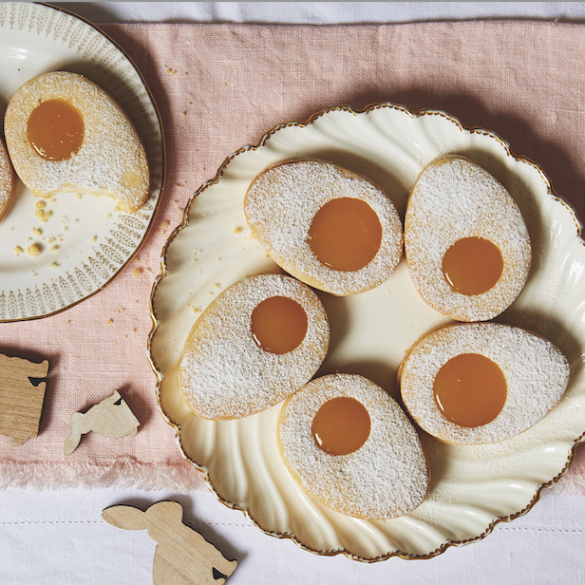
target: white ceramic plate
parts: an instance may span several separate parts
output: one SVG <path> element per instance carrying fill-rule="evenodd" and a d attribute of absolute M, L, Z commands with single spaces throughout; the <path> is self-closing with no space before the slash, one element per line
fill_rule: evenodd
<path fill-rule="evenodd" d="M 37 199 L 19 180 L 11 209 L 0 225 L 0 322 L 23 320 L 51 315 L 78 303 L 104 287 L 113 279 L 133 256 L 148 232 L 160 196 L 164 170 L 164 149 L 162 131 L 158 113 L 149 91 L 138 71 L 121 49 L 89 23 L 66 12 L 47 6 L 28 3 L 0 3 L 0 115 L 2 119 L 9 99 L 20 85 L 34 76 L 53 70 L 66 70 L 82 74 L 105 89 L 125 110 L 137 128 L 146 149 L 151 171 L 151 189 L 148 199 L 138 214 L 114 212 L 115 201 L 109 198 L 59 196 L 46 204 L 52 214 L 46 223 L 41 223 L 35 215 Z M 25 250 L 34 244 L 42 251 L 37 257 L 30 257 Z M 16 246 L 25 251 L 19 255 L 15 251 Z"/>
<path fill-rule="evenodd" d="M 226 160 L 215 179 L 203 185 L 188 204 L 184 223 L 174 231 L 163 251 L 163 270 L 153 287 L 152 310 L 155 323 L 149 344 L 150 358 L 159 377 L 159 399 L 164 418 L 176 428 L 177 438 L 185 457 L 206 473 L 209 486 L 226 505 L 243 510 L 256 525 L 271 535 L 292 538 L 304 548 L 323 554 L 344 553 L 353 558 L 372 561 L 395 556 L 426 558 L 440 553 L 449 546 L 483 538 L 499 520 L 509 520 L 527 511 L 535 503 L 543 486 L 555 481 L 568 468 L 575 444 L 585 431 L 585 376 L 582 357 L 585 351 L 585 277 L 585 252 L 576 215 L 567 204 L 555 197 L 545 176 L 536 165 L 512 155 L 503 141 L 486 130 L 462 128 L 458 121 L 442 112 L 427 111 L 416 114 L 392 104 L 379 104 L 361 113 L 342 107 L 329 109 L 314 116 L 307 124 L 289 123 L 268 132 L 257 146 L 246 146 Z M 533 428 L 502 443 L 476 447 L 445 445 L 421 433 L 431 466 L 431 490 L 425 502 L 412 514 L 398 519 L 372 522 L 353 519 L 327 509 L 305 493 L 285 469 L 276 444 L 276 423 L 279 406 L 245 419 L 225 422 L 204 421 L 190 412 L 182 399 L 177 374 L 184 342 L 199 313 L 225 288 L 246 275 L 278 270 L 250 234 L 242 209 L 244 193 L 256 174 L 281 159 L 317 157 L 351 168 L 384 187 L 404 218 L 407 194 L 417 175 L 430 160 L 447 153 L 463 153 L 498 177 L 517 201 L 526 220 L 534 247 L 533 267 L 527 284 L 518 301 L 498 320 L 534 329 L 558 345 L 569 356 L 572 372 L 569 388 L 558 406 Z M 408 347 L 424 333 L 447 321 L 423 302 L 413 287 L 404 259 L 388 281 L 372 291 L 340 299 L 319 292 L 331 320 L 332 338 L 330 352 L 320 373 L 341 371 L 364 374 L 394 395 L 397 369 Z"/>

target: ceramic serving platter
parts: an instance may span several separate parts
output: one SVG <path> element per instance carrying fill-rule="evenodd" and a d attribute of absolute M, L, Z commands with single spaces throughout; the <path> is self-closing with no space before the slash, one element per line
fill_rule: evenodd
<path fill-rule="evenodd" d="M 122 50 L 96 28 L 72 14 L 44 5 L 28 3 L 0 3 L 0 114 L 3 118 L 9 99 L 20 85 L 39 74 L 55 70 L 65 70 L 81 74 L 102 87 L 122 106 L 137 128 L 147 152 L 151 173 L 151 188 L 148 199 L 138 214 L 115 212 L 116 201 L 106 197 L 62 195 L 48 201 L 45 210 L 50 215 L 44 223 L 35 215 L 37 198 L 18 180 L 12 207 L 0 225 L 0 322 L 25 320 L 48 316 L 75 305 L 105 287 L 131 259 L 148 232 L 160 196 L 164 172 L 164 146 L 160 118 L 151 95 L 139 72 Z M 26 252 L 30 246 L 35 246 L 41 253 L 33 257 Z"/>
<path fill-rule="evenodd" d="M 155 323 L 149 341 L 149 356 L 159 379 L 157 391 L 163 416 L 176 430 L 177 441 L 186 459 L 205 473 L 210 489 L 228 506 L 242 510 L 260 529 L 271 535 L 290 538 L 306 549 L 321 554 L 344 554 L 357 560 L 372 561 L 391 557 L 430 558 L 452 545 L 483 539 L 499 521 L 512 519 L 530 510 L 544 487 L 556 481 L 568 468 L 575 446 L 585 431 L 585 375 L 582 357 L 585 351 L 585 277 L 585 253 L 579 223 L 572 209 L 554 194 L 540 167 L 511 153 L 503 140 L 487 130 L 463 128 L 456 119 L 440 111 L 413 112 L 387 102 L 358 113 L 347 107 L 334 107 L 314 115 L 309 122 L 283 124 L 268 132 L 256 146 L 245 146 L 225 160 L 216 177 L 199 188 L 186 207 L 184 222 L 175 229 L 163 250 L 162 269 L 152 290 L 152 314 Z M 316 158 L 327 160 L 360 173 L 384 188 L 404 219 L 407 196 L 418 174 L 429 161 L 448 153 L 459 153 L 471 158 L 500 180 L 518 203 L 529 229 L 535 255 L 528 281 L 518 300 L 497 320 L 531 329 L 551 340 L 570 358 L 571 380 L 560 404 L 532 429 L 498 444 L 469 447 L 443 444 L 420 431 L 431 467 L 431 487 L 427 499 L 410 515 L 387 521 L 363 521 L 339 514 L 318 503 L 300 488 L 283 464 L 276 442 L 276 426 L 280 405 L 259 414 L 235 421 L 214 422 L 200 419 L 189 410 L 181 396 L 178 373 L 183 347 L 190 329 L 205 307 L 227 287 L 247 275 L 279 271 L 250 233 L 243 212 L 243 198 L 253 178 L 266 167 L 285 159 Z M 341 298 L 318 292 L 330 317 L 332 337 L 330 351 L 319 374 L 337 371 L 363 374 L 396 397 L 396 373 L 406 351 L 423 333 L 450 321 L 427 306 L 414 289 L 404 258 L 393 275 L 384 284 L 369 292 Z"/>

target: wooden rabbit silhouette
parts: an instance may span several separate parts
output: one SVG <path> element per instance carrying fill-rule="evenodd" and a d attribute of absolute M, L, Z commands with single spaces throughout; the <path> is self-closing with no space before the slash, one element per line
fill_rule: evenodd
<path fill-rule="evenodd" d="M 119 438 L 136 435 L 139 422 L 116 390 L 113 395 L 93 406 L 85 413 L 75 412 L 70 419 L 70 426 L 71 432 L 64 445 L 64 454 L 69 455 L 76 449 L 80 442 L 82 435 L 92 431 L 109 438 Z"/>
<path fill-rule="evenodd" d="M 46 383 L 42 381 L 36 386 L 31 382 L 30 378 L 46 378 L 50 363 L 46 360 L 39 364 L 31 362 L 23 358 L 0 355 L 0 434 L 12 437 L 12 446 L 20 446 L 30 438 L 36 437 L 38 433 L 41 414 L 45 395 Z"/>
<path fill-rule="evenodd" d="M 120 505 L 109 507 L 103 511 L 102 516 L 106 521 L 116 527 L 131 530 L 147 529 L 150 537 L 158 543 L 155 554 L 153 569 L 153 585 L 192 585 L 217 584 L 222 585 L 237 567 L 237 561 L 228 561 L 218 550 L 198 533 L 182 523 L 183 510 L 179 503 L 172 501 L 162 501 L 152 505 L 145 511 L 130 506 Z"/>

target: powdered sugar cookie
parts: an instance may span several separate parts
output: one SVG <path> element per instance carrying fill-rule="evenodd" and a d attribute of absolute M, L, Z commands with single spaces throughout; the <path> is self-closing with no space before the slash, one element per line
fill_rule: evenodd
<path fill-rule="evenodd" d="M 278 164 L 259 174 L 251 184 L 245 197 L 244 208 L 248 223 L 259 242 L 279 266 L 309 286 L 340 296 L 359 293 L 374 288 L 389 278 L 400 260 L 403 246 L 402 225 L 396 209 L 385 193 L 370 181 L 354 172 L 321 160 L 295 160 Z"/>
<path fill-rule="evenodd" d="M 283 400 L 311 379 L 325 358 L 329 342 L 329 325 L 325 311 L 317 295 L 307 286 L 288 276 L 271 274 L 245 278 L 226 289 L 211 303 L 195 323 L 188 337 L 180 367 L 180 383 L 183 396 L 188 406 L 200 417 L 215 420 L 239 418 L 264 410 Z"/>
<path fill-rule="evenodd" d="M 6 215 L 11 205 L 15 189 L 15 178 L 11 163 L 5 146 L 2 140 L 0 140 L 0 222 Z"/>
<path fill-rule="evenodd" d="M 524 287 L 531 264 L 531 244 L 527 228 L 518 206 L 503 186 L 489 173 L 468 159 L 458 156 L 450 156 L 435 160 L 422 170 L 411 191 L 405 218 L 405 253 L 412 280 L 424 300 L 437 311 L 459 321 L 482 321 L 491 319 L 502 312 L 513 302 Z"/>
<path fill-rule="evenodd" d="M 139 210 L 148 196 L 150 181 L 148 162 L 139 136 L 130 120 L 117 103 L 101 88 L 81 75 L 63 71 L 57 71 L 40 75 L 24 83 L 11 98 L 5 116 L 5 132 L 8 150 L 17 174 L 23 182 L 35 195 L 48 198 L 60 193 L 83 193 L 108 196 L 118 201 L 118 208 L 131 212 Z"/>
<path fill-rule="evenodd" d="M 433 436 L 445 442 L 463 444 L 491 443 L 512 437 L 535 425 L 561 398 L 568 384 L 570 370 L 566 357 L 549 341 L 538 335 L 517 327 L 493 323 L 454 324 L 431 332 L 416 343 L 402 362 L 399 372 L 400 391 L 405 407 L 420 427 Z"/>
<path fill-rule="evenodd" d="M 317 500 L 334 510 L 353 517 L 367 519 L 386 519 L 401 516 L 414 510 L 425 498 L 429 484 L 429 467 L 422 445 L 414 428 L 400 407 L 385 391 L 369 380 L 359 375 L 334 374 L 315 379 L 288 399 L 281 410 L 278 427 L 279 446 L 285 463 L 298 483 Z"/>

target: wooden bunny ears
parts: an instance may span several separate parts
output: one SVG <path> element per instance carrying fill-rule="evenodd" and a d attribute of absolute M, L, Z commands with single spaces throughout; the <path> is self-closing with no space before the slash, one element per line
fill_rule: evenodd
<path fill-rule="evenodd" d="M 127 436 L 135 436 L 140 423 L 117 391 L 112 395 L 92 407 L 85 413 L 76 412 L 71 416 L 70 423 L 71 432 L 64 445 L 64 455 L 70 455 L 78 446 L 82 435 L 92 431 L 109 438 L 121 438 Z"/>
<path fill-rule="evenodd" d="M 145 511 L 131 506 L 119 505 L 106 508 L 102 514 L 104 520 L 116 527 L 131 530 L 147 529 L 150 537 L 158 543 L 155 555 L 153 569 L 153 585 L 184 585 L 223 584 L 236 568 L 237 562 L 228 560 L 212 545 L 197 532 L 182 523 L 183 510 L 180 504 L 173 501 L 162 501 L 152 505 Z"/>

